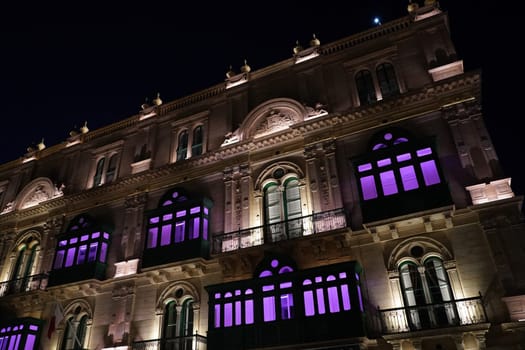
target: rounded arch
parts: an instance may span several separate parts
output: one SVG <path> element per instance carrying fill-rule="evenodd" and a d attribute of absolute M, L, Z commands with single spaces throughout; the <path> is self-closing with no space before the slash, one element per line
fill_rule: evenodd
<path fill-rule="evenodd" d="M 19 236 L 16 240 L 13 247 L 14 250 L 18 250 L 24 245 L 28 247 L 28 248 L 32 248 L 35 244 L 39 244 L 42 240 L 42 232 L 41 232 L 37 229 L 33 228 L 25 231 L 19 235 Z"/>
<path fill-rule="evenodd" d="M 166 305 L 171 301 L 175 301 L 177 305 L 181 305 L 186 300 L 191 298 L 196 303 L 200 302 L 199 294 L 197 288 L 192 284 L 188 282 L 184 281 L 178 281 L 169 285 L 162 291 L 157 300 L 157 310 L 163 310 Z M 179 292 L 180 289 L 183 292 Z"/>
<path fill-rule="evenodd" d="M 300 167 L 294 163 L 286 161 L 282 161 L 273 164 L 267 167 L 260 173 L 255 182 L 255 189 L 261 190 L 270 182 L 284 183 L 287 179 L 291 177 L 295 177 L 300 180 L 304 178 L 304 173 Z"/>
<path fill-rule="evenodd" d="M 44 177 L 40 177 L 33 180 L 25 186 L 21 192 L 17 196 L 15 200 L 15 210 L 23 209 L 31 207 L 37 205 L 41 202 L 49 200 L 57 196 L 58 191 L 52 181 L 48 178 Z"/>
<path fill-rule="evenodd" d="M 63 325 L 67 320 L 67 319 L 72 317 L 77 321 L 81 319 L 82 317 L 87 316 L 88 320 L 93 320 L 93 310 L 90 304 L 86 300 L 80 299 L 76 299 L 69 303 L 63 310 L 64 314 L 64 318 L 61 322 Z"/>
<path fill-rule="evenodd" d="M 374 134 L 371 138 L 369 144 L 369 149 L 374 151 L 379 149 L 388 148 L 404 142 L 409 142 L 414 139 L 412 134 L 407 130 L 402 128 L 396 127 L 389 127 L 391 128 L 384 129 Z"/>
<path fill-rule="evenodd" d="M 393 248 L 389 256 L 388 263 L 388 268 L 390 271 L 397 270 L 400 265 L 405 262 L 412 261 L 419 265 L 432 256 L 437 257 L 444 261 L 450 260 L 452 259 L 452 255 L 449 249 L 442 243 L 434 239 L 427 237 L 412 237 L 414 238 L 409 238 L 400 243 Z"/>
<path fill-rule="evenodd" d="M 308 113 L 305 107 L 300 103 L 295 100 L 288 98 L 276 98 L 267 101 L 259 105 L 250 111 L 242 123 L 239 129 L 240 131 L 239 136 L 241 141 L 252 138 L 265 136 L 278 131 L 284 130 L 290 125 L 302 122 Z"/>

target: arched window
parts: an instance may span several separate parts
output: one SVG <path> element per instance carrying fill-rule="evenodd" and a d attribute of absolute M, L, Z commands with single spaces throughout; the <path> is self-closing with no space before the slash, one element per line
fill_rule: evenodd
<path fill-rule="evenodd" d="M 186 298 L 182 303 L 182 305 L 177 304 L 177 301 L 173 300 L 167 303 L 164 309 L 163 325 L 162 330 L 162 337 L 161 350 L 190 350 L 192 349 L 194 330 L 194 321 L 193 298 Z"/>
<path fill-rule="evenodd" d="M 37 255 L 40 248 L 39 241 L 33 237 L 30 237 L 26 239 L 17 247 L 15 263 L 12 270 L 8 293 L 15 293 L 30 290 L 33 276 L 31 276 Z"/>
<path fill-rule="evenodd" d="M 376 72 L 379 85 L 381 92 L 383 98 L 387 98 L 394 95 L 399 93 L 399 88 L 396 77 L 395 71 L 393 65 L 389 63 L 382 63 L 376 68 Z"/>
<path fill-rule="evenodd" d="M 186 159 L 187 158 L 188 140 L 188 132 L 189 131 L 185 130 L 179 134 L 177 152 L 177 161 Z"/>
<path fill-rule="evenodd" d="M 100 159 L 99 159 L 97 163 L 96 170 L 94 178 L 94 186 L 98 186 L 102 184 L 102 178 L 104 169 L 105 157 L 104 157 Z"/>
<path fill-rule="evenodd" d="M 70 316 L 65 319 L 65 326 L 62 340 L 61 345 L 61 350 L 81 350 L 85 349 L 86 335 L 87 328 L 88 316 L 84 314 L 79 318 L 76 316 Z M 79 309 L 75 312 L 78 313 Z"/>
<path fill-rule="evenodd" d="M 202 154 L 203 148 L 203 129 L 202 125 L 198 125 L 193 131 L 192 150 L 192 156 L 197 156 Z"/>
<path fill-rule="evenodd" d="M 377 100 L 375 89 L 371 72 L 368 70 L 361 70 L 356 74 L 355 79 L 357 89 L 360 102 L 360 105 L 367 105 L 372 103 Z"/>
<path fill-rule="evenodd" d="M 177 306 L 175 301 L 171 301 L 166 304 L 164 312 L 162 337 L 167 346 L 171 341 L 171 339 L 175 339 L 177 336 Z M 169 349 L 169 347 L 166 348 Z"/>
<path fill-rule="evenodd" d="M 104 185 L 104 184 L 113 182 L 117 176 L 117 170 L 119 157 L 119 153 L 111 152 L 107 152 L 103 157 L 99 158 L 96 164 L 96 168 L 95 173 L 93 180 L 93 187 Z"/>
<path fill-rule="evenodd" d="M 454 325 L 458 320 L 449 281 L 441 259 L 434 257 L 429 257 L 420 265 L 412 261 L 402 263 L 399 267 L 400 280 L 409 327 L 413 330 L 433 328 L 437 326 L 450 325 Z"/>
<path fill-rule="evenodd" d="M 106 179 L 105 183 L 109 183 L 113 181 L 115 177 L 116 173 L 117 166 L 118 156 L 119 155 L 115 154 L 110 157 L 110 158 L 106 174 Z"/>

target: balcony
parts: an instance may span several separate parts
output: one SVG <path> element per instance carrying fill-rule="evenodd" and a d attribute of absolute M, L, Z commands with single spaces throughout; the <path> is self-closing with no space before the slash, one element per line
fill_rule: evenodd
<path fill-rule="evenodd" d="M 477 324 L 487 322 L 487 319 L 481 296 L 475 297 L 419 306 L 413 306 L 391 309 L 379 310 L 382 330 L 383 334 L 390 334 L 431 329 L 449 327 Z"/>
<path fill-rule="evenodd" d="M 274 223 L 236 231 L 214 236 L 213 241 L 212 253 L 215 254 L 247 248 L 261 245 L 300 237 L 333 230 L 347 227 L 347 222 L 345 213 L 343 208 L 322 212 Z"/>
<path fill-rule="evenodd" d="M 207 346 L 207 338 L 201 335 L 195 334 L 196 335 L 178 337 L 167 339 L 159 339 L 143 341 L 133 342 L 131 349 L 134 350 L 206 350 Z"/>
<path fill-rule="evenodd" d="M 48 280 L 48 274 L 39 274 L 37 275 L 33 275 L 22 278 L 6 281 L 0 283 L 0 297 L 8 295 L 16 294 L 36 290 L 44 290 L 47 288 Z"/>

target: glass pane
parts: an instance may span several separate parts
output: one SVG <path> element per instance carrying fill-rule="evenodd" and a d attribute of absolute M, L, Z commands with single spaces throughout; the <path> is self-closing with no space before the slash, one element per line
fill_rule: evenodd
<path fill-rule="evenodd" d="M 103 242 L 101 244 L 101 249 L 100 254 L 99 261 L 103 263 L 106 261 L 107 251 L 107 243 Z"/>
<path fill-rule="evenodd" d="M 147 247 L 148 248 L 153 248 L 157 246 L 157 244 L 158 228 L 156 227 L 154 228 L 150 228 L 148 232 Z"/>
<path fill-rule="evenodd" d="M 311 316 L 315 315 L 315 307 L 314 300 L 313 291 L 304 291 L 303 296 L 304 294 L 304 299 L 305 315 L 307 316 Z"/>
<path fill-rule="evenodd" d="M 176 243 L 184 241 L 185 229 L 185 222 L 178 222 L 176 223 L 175 232 L 175 241 Z"/>
<path fill-rule="evenodd" d="M 67 249 L 67 255 L 66 259 L 65 266 L 66 267 L 72 266 L 74 261 L 76 250 L 76 248 L 74 247 Z"/>
<path fill-rule="evenodd" d="M 398 190 L 396 182 L 394 175 L 394 172 L 391 170 L 384 172 L 380 173 L 380 177 L 383 191 L 384 195 L 386 196 L 398 193 Z"/>
<path fill-rule="evenodd" d="M 82 264 L 85 262 L 87 251 L 87 245 L 83 245 L 79 247 L 78 255 L 77 260 L 77 264 Z"/>
<path fill-rule="evenodd" d="M 411 166 L 401 167 L 400 169 L 400 173 L 403 185 L 404 190 L 407 191 L 419 188 L 418 183 L 416 175 L 414 168 L 414 166 L 410 165 Z"/>
<path fill-rule="evenodd" d="M 264 297 L 263 300 L 263 304 L 264 316 L 263 318 L 265 322 L 272 321 L 276 319 L 275 308 L 275 298 L 274 296 L 270 296 L 268 297 Z"/>
<path fill-rule="evenodd" d="M 366 200 L 373 199 L 378 197 L 377 192 L 373 174 L 368 176 L 362 177 L 360 180 L 361 184 L 363 199 Z"/>
<path fill-rule="evenodd" d="M 89 249 L 88 262 L 92 262 L 97 260 L 96 259 L 98 243 L 94 242 L 96 243 L 91 243 Z"/>
<path fill-rule="evenodd" d="M 168 225 L 164 225 L 162 226 L 161 237 L 161 246 L 169 245 L 171 242 L 171 229 L 172 225 L 170 224 Z"/>
<path fill-rule="evenodd" d="M 54 266 L 53 268 L 55 269 L 59 269 L 62 268 L 63 261 L 64 259 L 65 252 L 64 250 L 60 250 L 56 252 L 56 256 Z"/>
<path fill-rule="evenodd" d="M 245 300 L 245 323 L 248 324 L 253 324 L 254 322 L 254 313 L 253 309 L 254 305 L 253 300 L 249 299 L 247 300 Z"/>
<path fill-rule="evenodd" d="M 436 165 L 434 160 L 430 160 L 421 163 L 421 168 L 426 186 L 428 186 L 440 183 L 440 179 Z"/>

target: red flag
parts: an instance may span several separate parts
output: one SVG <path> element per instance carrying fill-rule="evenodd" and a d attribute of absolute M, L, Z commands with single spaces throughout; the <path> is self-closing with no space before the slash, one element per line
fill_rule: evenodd
<path fill-rule="evenodd" d="M 59 303 L 55 303 L 54 311 L 52 317 L 51 316 L 47 334 L 49 340 L 56 329 L 56 325 L 57 325 L 61 322 L 64 317 L 58 304 Z"/>

